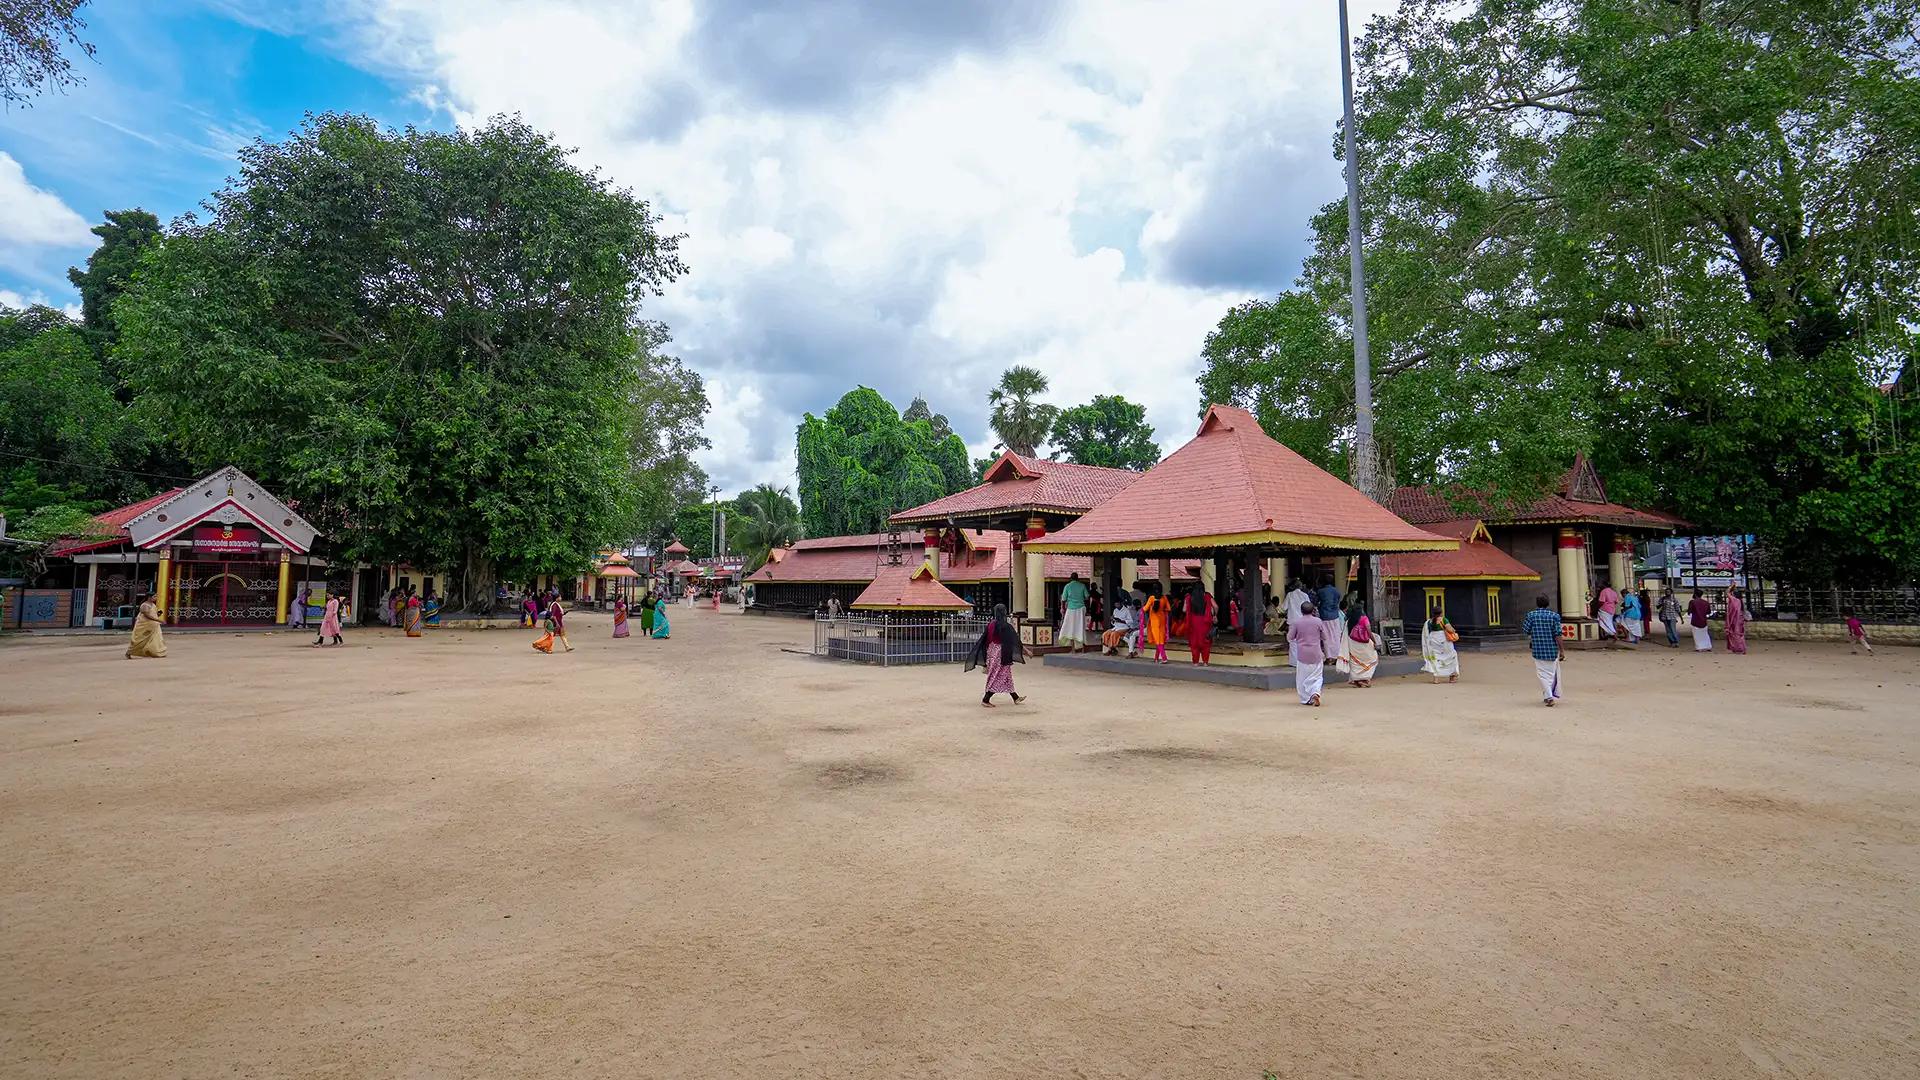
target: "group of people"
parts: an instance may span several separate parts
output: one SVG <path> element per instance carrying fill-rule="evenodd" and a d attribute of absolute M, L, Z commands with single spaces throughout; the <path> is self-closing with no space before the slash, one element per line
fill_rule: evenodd
<path fill-rule="evenodd" d="M 1656 606 L 1646 589 L 1622 593 L 1608 584 L 1601 588 L 1594 600 L 1594 614 L 1604 641 L 1637 645 L 1649 636 L 1652 620 L 1657 617 L 1664 626 L 1667 647 L 1678 648 L 1680 644 L 1680 627 L 1684 624 L 1691 633 L 1695 652 L 1712 652 L 1710 625 L 1713 607 L 1701 588 L 1695 588 L 1683 608 L 1675 590 L 1664 590 Z M 1728 651 L 1738 654 L 1747 653 L 1746 635 L 1749 618 L 1744 590 L 1736 586 L 1727 591 L 1724 626 Z"/>
<path fill-rule="evenodd" d="M 1191 662 L 1197 666 L 1212 666 L 1212 646 L 1220 618 L 1219 603 L 1198 583 L 1176 598 L 1163 594 L 1156 583 L 1137 583 L 1130 592 L 1123 592 L 1115 598 L 1114 608 L 1100 636 L 1103 654 L 1139 657 L 1143 646 L 1152 648 L 1155 663 L 1170 663 L 1166 647 L 1174 640 L 1185 637 Z M 1067 607 L 1061 640 L 1071 642 L 1074 652 L 1082 646 L 1085 622 L 1076 618 L 1073 607 Z M 1072 592 L 1087 589 L 1075 573 L 1063 589 L 1063 608 Z M 1238 601 L 1232 601 L 1227 612 L 1229 625 L 1237 630 L 1240 616 Z M 1085 606 L 1097 611 L 1099 597 L 1096 589 Z"/>
<path fill-rule="evenodd" d="M 665 639 L 670 636 L 670 626 L 667 611 L 670 601 L 648 590 L 634 606 L 638 608 L 643 638 Z M 630 607 L 623 598 L 615 600 L 613 638 L 624 638 L 630 636 L 629 623 Z"/>
<path fill-rule="evenodd" d="M 1370 688 L 1379 663 L 1379 643 L 1357 589 L 1343 595 L 1330 576 L 1325 576 L 1318 588 L 1309 593 L 1305 581 L 1293 578 L 1284 597 L 1268 600 L 1267 631 L 1285 636 L 1294 673 L 1296 694 L 1301 705 L 1320 707 L 1326 667 L 1329 663 L 1347 675 L 1351 687 Z"/>

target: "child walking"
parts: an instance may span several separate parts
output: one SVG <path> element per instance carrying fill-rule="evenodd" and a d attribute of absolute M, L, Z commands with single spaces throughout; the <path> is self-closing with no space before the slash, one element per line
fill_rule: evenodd
<path fill-rule="evenodd" d="M 1850 646 L 1850 652 L 1857 655 L 1863 647 L 1870 657 L 1873 652 L 1863 624 L 1851 608 L 1846 608 L 1841 611 L 1846 619 L 1847 634 Z"/>

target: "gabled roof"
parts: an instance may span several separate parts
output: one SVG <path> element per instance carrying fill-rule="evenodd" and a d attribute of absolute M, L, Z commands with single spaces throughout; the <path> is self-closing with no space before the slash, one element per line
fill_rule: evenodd
<path fill-rule="evenodd" d="M 1455 551 L 1407 552 L 1383 556 L 1380 564 L 1383 579 L 1407 581 L 1416 580 L 1498 580 L 1529 581 L 1540 580 L 1540 574 L 1493 544 L 1484 523 L 1475 517 L 1427 524 L 1427 531 L 1457 538 L 1462 544 Z"/>
<path fill-rule="evenodd" d="M 679 555 L 683 556 L 689 553 L 689 550 L 676 536 L 664 550 L 664 553 L 668 555 Z"/>
<path fill-rule="evenodd" d="M 944 524 L 950 519 L 1033 512 L 1081 514 L 1119 493 L 1143 475 L 1126 470 L 1079 465 L 1023 456 L 1007 451 L 985 472 L 981 484 L 891 516 L 894 524 Z"/>
<path fill-rule="evenodd" d="M 882 559 L 883 533 L 807 539 L 797 542 L 780 561 L 766 563 L 746 580 L 758 583 L 862 584 L 873 580 Z M 937 574 L 950 585 L 1011 580 L 1012 536 L 1003 530 L 968 530 L 963 530 L 966 551 L 941 555 Z M 1076 571 L 1086 580 L 1095 578 L 1091 558 L 1053 554 L 1045 557 L 1044 572 L 1048 580 L 1063 580 Z M 918 532 L 902 536 L 901 552 L 908 561 L 920 558 L 924 545 Z"/>
<path fill-rule="evenodd" d="M 318 532 L 297 513 L 238 468 L 228 466 L 193 483 L 127 521 L 128 536 L 135 545 L 144 549 L 155 548 L 202 521 L 232 524 L 248 521 L 296 554 L 309 551 Z"/>
<path fill-rule="evenodd" d="M 849 606 L 856 609 L 927 611 L 952 611 L 971 610 L 973 605 L 946 588 L 935 575 L 933 568 L 924 561 L 917 565 L 884 566 L 867 587 Z"/>
<path fill-rule="evenodd" d="M 126 524 L 134 518 L 180 494 L 183 489 L 174 488 L 142 500 L 95 515 L 96 530 L 106 538 L 76 538 L 56 541 L 48 546 L 48 556 L 62 556 L 83 553 L 128 542 Z"/>
<path fill-rule="evenodd" d="M 1582 453 L 1549 492 L 1528 503 L 1499 502 L 1467 489 L 1432 486 L 1403 486 L 1395 490 L 1387 505 L 1404 520 L 1423 524 L 1459 518 L 1461 512 L 1454 503 L 1477 508 L 1485 520 L 1495 525 L 1528 524 L 1598 524 L 1667 533 L 1692 527 L 1690 523 L 1674 515 L 1608 502 L 1605 488 L 1590 461 Z"/>
<path fill-rule="evenodd" d="M 1120 492 L 1060 531 L 1031 543 L 1031 549 L 1058 552 L 1170 552 L 1258 546 L 1353 551 L 1446 550 L 1459 546 L 1456 539 L 1436 536 L 1413 526 L 1265 434 L 1249 411 L 1213 404 L 1193 439 Z"/>

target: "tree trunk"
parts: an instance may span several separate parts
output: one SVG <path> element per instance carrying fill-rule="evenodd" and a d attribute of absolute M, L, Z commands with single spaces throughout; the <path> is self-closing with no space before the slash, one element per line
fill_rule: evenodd
<path fill-rule="evenodd" d="M 468 543 L 465 547 L 464 563 L 460 571 L 461 587 L 463 591 L 464 610 L 475 615 L 487 616 L 494 613 L 495 603 L 495 575 L 492 561 L 482 556 L 476 544 Z"/>

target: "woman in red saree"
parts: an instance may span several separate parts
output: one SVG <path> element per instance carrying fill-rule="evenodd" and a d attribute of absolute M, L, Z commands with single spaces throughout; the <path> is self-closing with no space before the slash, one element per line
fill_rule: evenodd
<path fill-rule="evenodd" d="M 1217 611 L 1213 598 L 1207 594 L 1201 586 L 1196 585 L 1185 602 L 1185 626 L 1192 662 L 1197 666 L 1210 666 L 1211 644 Z"/>
<path fill-rule="evenodd" d="M 1748 617 L 1745 607 L 1743 591 L 1737 588 L 1731 588 L 1727 594 L 1725 626 L 1729 652 L 1743 654 L 1747 653 L 1746 632 Z"/>
<path fill-rule="evenodd" d="M 617 638 L 624 638 L 629 636 L 630 632 L 628 626 L 628 607 L 624 599 L 617 599 L 614 608 L 612 637 Z"/>
<path fill-rule="evenodd" d="M 404 599 L 404 625 L 406 637 L 415 638 L 423 636 L 423 623 L 422 600 L 418 595 L 409 592 Z"/>

